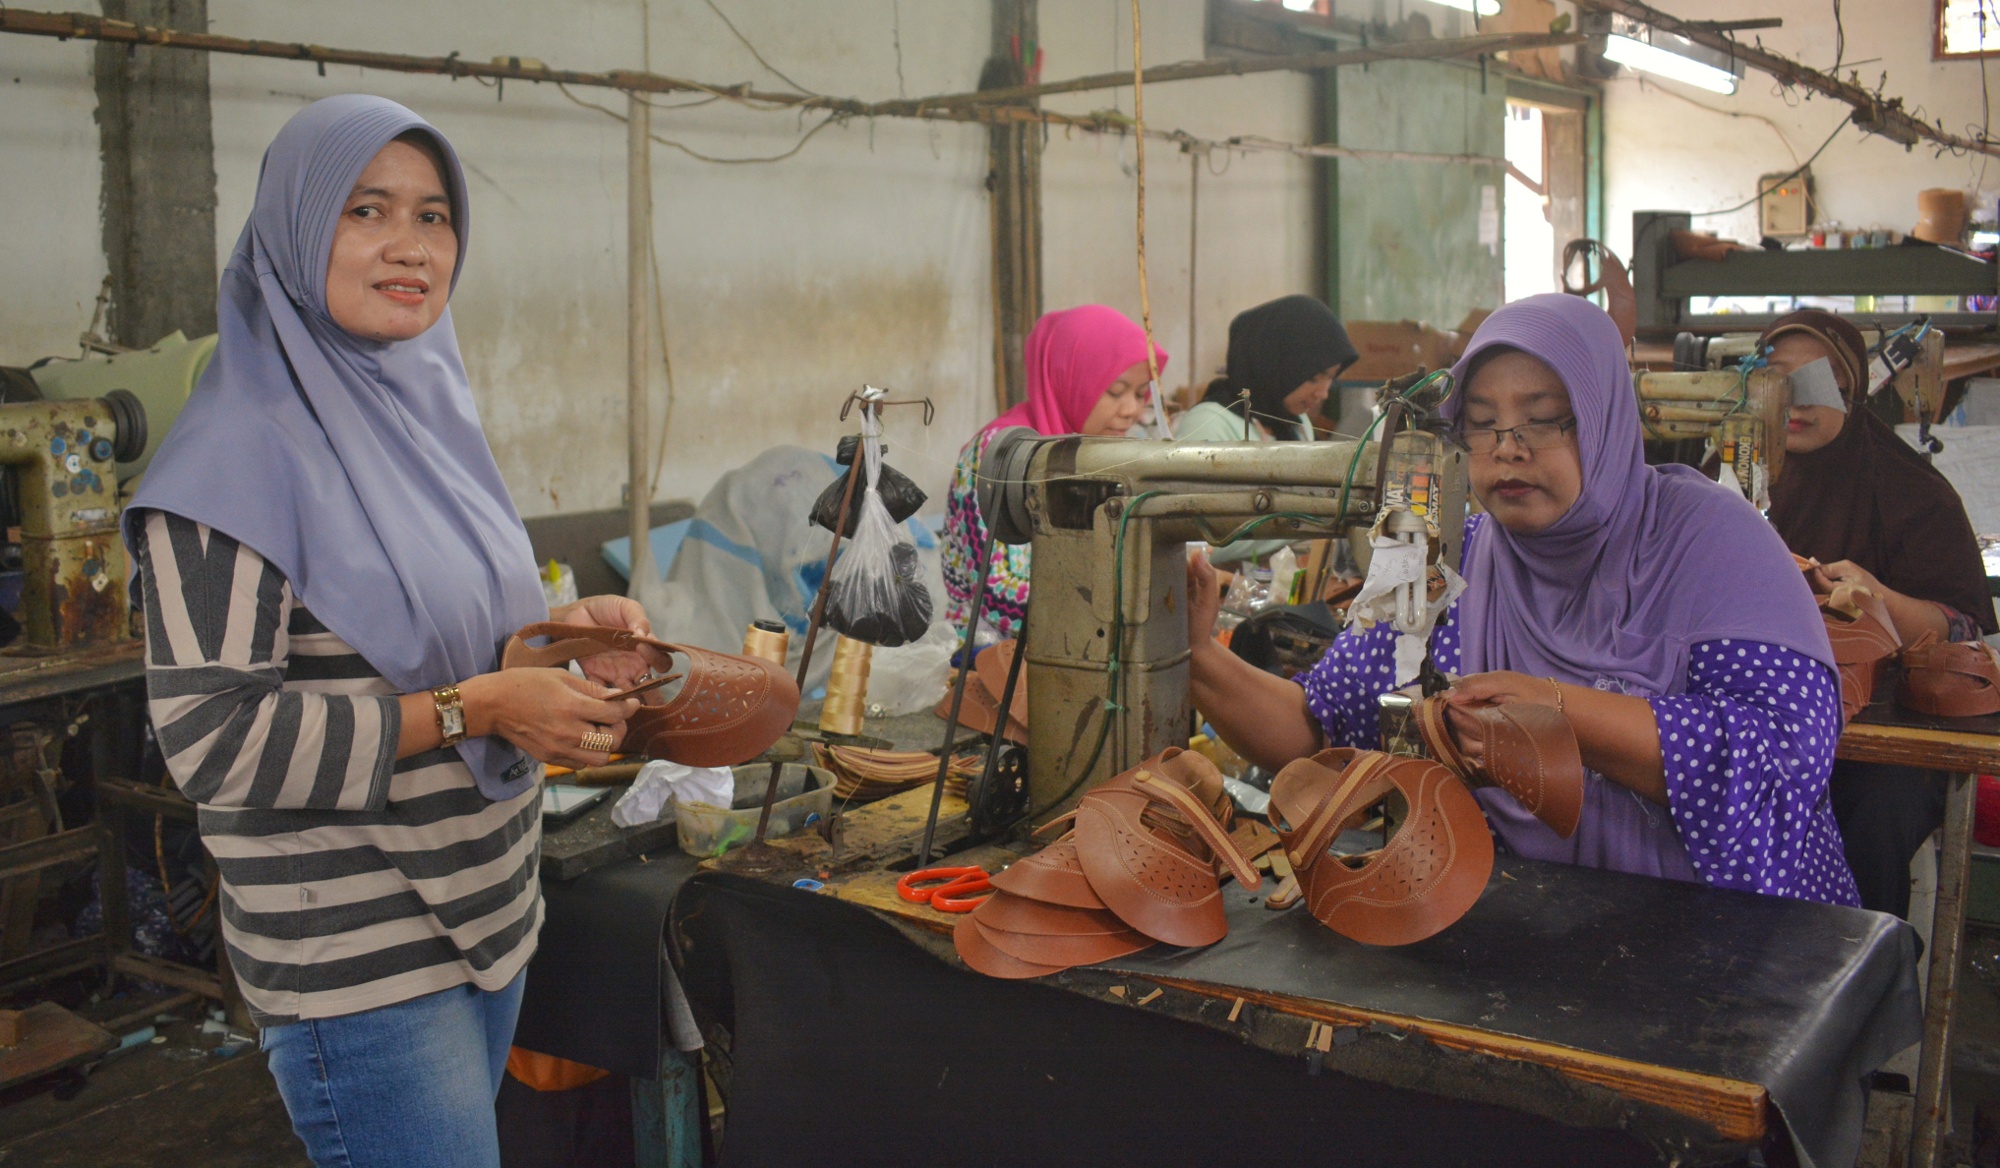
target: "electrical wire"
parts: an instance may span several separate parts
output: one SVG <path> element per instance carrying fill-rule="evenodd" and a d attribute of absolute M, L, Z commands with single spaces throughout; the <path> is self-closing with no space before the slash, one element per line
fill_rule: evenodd
<path fill-rule="evenodd" d="M 1832 143 L 1842 130 L 1852 123 L 1853 118 L 1850 112 L 1835 128 L 1807 160 L 1786 174 L 1776 179 L 1774 185 L 1783 183 L 1807 170 Z M 1761 192 L 1740 203 L 1724 209 L 1690 213 L 1691 218 L 1711 217 L 1730 214 L 1747 208 L 1757 203 L 1764 196 Z M 1639 246 L 1635 241 L 1634 254 L 1639 253 Z"/>
<path fill-rule="evenodd" d="M 791 148 L 780 154 L 768 156 L 729 158 L 709 155 L 653 132 L 648 135 L 652 142 L 680 151 L 700 161 L 726 165 L 768 163 L 782 161 L 797 155 L 811 139 L 830 124 L 844 119 L 841 114 L 830 114 L 803 134 Z M 628 120 L 625 115 L 609 108 L 577 97 L 563 84 L 557 81 L 556 87 L 565 97 L 581 107 L 593 110 L 622 123 Z M 653 108 L 677 109 L 695 105 L 710 104 L 706 100 L 679 106 L 653 106 Z M 718 94 L 717 98 L 727 98 L 728 94 Z"/>
<path fill-rule="evenodd" d="M 769 72 L 800 93 L 810 96 L 824 96 L 802 85 L 789 77 L 766 60 L 756 47 L 737 27 L 713 0 L 704 0 L 708 8 L 724 23 L 735 38 L 749 51 L 753 58 Z"/>

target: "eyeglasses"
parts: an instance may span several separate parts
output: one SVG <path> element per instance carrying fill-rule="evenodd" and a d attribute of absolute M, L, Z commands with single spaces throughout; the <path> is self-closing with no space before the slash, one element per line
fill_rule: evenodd
<path fill-rule="evenodd" d="M 1510 435 L 1526 450 L 1537 451 L 1551 448 L 1562 443 L 1567 433 L 1575 429 L 1578 420 L 1573 416 L 1562 420 L 1530 422 L 1508 428 L 1479 428 L 1462 430 L 1459 436 L 1470 453 L 1477 455 L 1491 455 L 1497 451 L 1503 438 Z"/>

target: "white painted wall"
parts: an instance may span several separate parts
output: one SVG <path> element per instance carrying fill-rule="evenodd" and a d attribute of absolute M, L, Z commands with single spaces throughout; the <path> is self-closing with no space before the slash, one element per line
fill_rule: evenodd
<path fill-rule="evenodd" d="M 967 435 L 995 411 L 985 130 L 885 120 L 830 127 L 783 163 L 722 167 L 655 147 L 656 234 L 677 391 L 660 498 L 699 497 L 717 475 L 774 443 L 832 448 L 841 397 L 866 382 L 935 398 L 940 414 L 927 434 L 908 413 L 890 417 L 900 465 L 941 500 L 952 460 Z M 622 123 L 572 103 L 552 86 L 510 85 L 502 92 L 468 81 L 216 55 L 211 61 L 220 256 L 226 258 L 248 212 L 263 146 L 308 101 L 340 92 L 372 91 L 412 106 L 451 136 L 470 172 L 473 240 L 453 311 L 488 435 L 523 514 L 616 506 L 625 477 L 625 132 Z M 88 46 L 0 36 L 0 215 L 11 225 L 0 292 L 0 364 L 73 353 L 105 271 L 99 232 L 99 164 Z M 1312 289 L 1311 164 L 1278 154 L 1216 159 L 1201 184 L 1200 353 L 1187 357 L 1189 158 L 1157 142 L 1149 152 L 1150 281 L 1156 334 L 1174 358 L 1166 383 L 1221 365 L 1229 316 L 1274 295 Z M 209 0 L 215 33 L 422 54 L 521 55 L 580 70 L 639 68 L 648 62 L 639 0 L 423 4 L 368 0 L 340 5 Z M 814 91 L 871 99 L 972 89 L 989 50 L 984 2 L 726 0 L 724 8 L 771 62 Z M 1045 171 L 1045 302 L 1052 308 L 1096 300 L 1138 317 L 1131 141 L 1051 131 Z M 1276 75 L 1161 85 L 1148 95 L 1149 122 L 1208 136 L 1309 137 L 1311 88 L 1303 77 Z M 650 67 L 676 76 L 781 89 L 700 0 L 650 0 Z M 1041 15 L 1047 79 L 1131 66 L 1128 0 L 1044 0 Z M 769 155 L 789 149 L 800 133 L 797 114 L 750 111 L 725 102 L 655 114 L 655 132 L 717 156 Z M 1148 0 L 1144 13 L 1149 64 L 1201 57 L 1204 7 L 1195 0 Z M 1130 90 L 1074 95 L 1051 105 L 1077 111 L 1132 103 Z M 616 106 L 618 95 L 584 90 L 578 97 Z"/>
<path fill-rule="evenodd" d="M 1147 144 L 1148 283 L 1156 341 L 1171 354 L 1163 385 L 1205 384 L 1225 363 L 1228 322 L 1238 311 L 1295 291 L 1325 295 L 1314 286 L 1313 161 L 1283 153 L 1213 153 L 1198 181 L 1195 350 L 1189 350 L 1190 156 L 1155 139 Z M 1136 166 L 1133 140 L 1052 131 L 1044 158 L 1044 298 L 1051 309 L 1094 299 L 1140 318 L 1135 246 Z M 1153 85 L 1144 94 L 1147 124 L 1212 140 L 1252 134 L 1290 143 L 1311 140 L 1313 91 L 1309 78 L 1289 72 Z M 1130 0 L 1042 0 L 1039 17 L 1046 50 L 1046 79 L 1132 69 Z M 1149 66 L 1203 57 L 1205 5 L 1195 0 L 1149 0 L 1141 9 L 1144 62 Z M 1073 114 L 1114 107 L 1128 116 L 1135 111 L 1130 87 L 1050 98 L 1047 107 Z"/>
<path fill-rule="evenodd" d="M 1629 254 L 1632 212 L 1667 208 L 1703 211 L 1730 207 L 1754 196 L 1758 175 L 1789 170 L 1812 154 L 1849 109 L 1827 98 L 1782 93 L 1770 77 L 1752 70 L 1733 98 L 1628 73 L 1606 86 L 1607 242 L 1622 255 Z M 1812 167 L 1821 216 L 1853 229 L 1882 227 L 1907 232 L 1916 222 L 1916 192 L 1933 187 L 2000 189 L 2000 160 L 1942 155 L 1921 145 L 1912 150 L 1846 128 Z M 1979 62 L 1930 60 L 1932 0 L 1871 0 L 1843 5 L 1847 60 L 1869 88 L 1887 74 L 1885 93 L 1903 98 L 1908 108 L 1958 134 L 1983 123 Z M 1691 19 L 1736 19 L 1747 15 L 1781 17 L 1785 27 L 1755 32 L 1766 48 L 1824 70 L 1835 61 L 1834 25 L 1825 0 L 1766 0 L 1749 13 L 1735 0 L 1675 0 L 1674 14 Z M 1737 213 L 1697 220 L 1697 228 L 1753 243 L 1758 237 L 1755 205 Z"/>
<path fill-rule="evenodd" d="M 0 244 L 0 365 L 24 365 L 44 355 L 76 356 L 108 268 L 101 246 L 99 134 L 95 120 L 96 99 L 91 77 L 93 48 L 82 43 L 0 35 L 0 218 L 11 224 Z"/>

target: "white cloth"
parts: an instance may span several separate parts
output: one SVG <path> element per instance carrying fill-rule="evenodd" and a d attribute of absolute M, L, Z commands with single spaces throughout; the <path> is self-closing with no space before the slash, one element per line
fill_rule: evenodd
<path fill-rule="evenodd" d="M 728 768 L 695 768 L 663 760 L 653 760 L 642 767 L 633 784 L 614 806 L 611 817 L 616 826 L 628 828 L 657 821 L 670 798 L 676 806 L 698 803 L 725 808 L 730 806 L 734 796 L 734 773 Z"/>

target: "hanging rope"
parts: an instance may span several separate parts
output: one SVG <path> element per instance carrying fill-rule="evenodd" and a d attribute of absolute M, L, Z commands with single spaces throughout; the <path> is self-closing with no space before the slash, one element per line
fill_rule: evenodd
<path fill-rule="evenodd" d="M 1149 391 L 1156 421 L 1164 437 L 1172 438 L 1160 393 L 1159 370 L 1155 353 L 1148 284 L 1146 250 L 1146 178 L 1142 46 L 1140 22 L 1140 0 L 1131 0 L 1133 31 L 1134 136 L 1137 184 L 1136 225 L 1137 235 L 1137 271 L 1149 382 Z"/>

